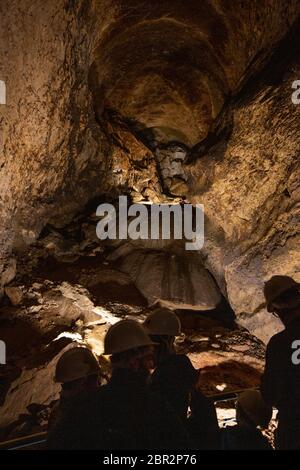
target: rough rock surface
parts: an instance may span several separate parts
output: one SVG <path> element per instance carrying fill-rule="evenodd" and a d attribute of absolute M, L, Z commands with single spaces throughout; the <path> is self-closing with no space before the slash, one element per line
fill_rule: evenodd
<path fill-rule="evenodd" d="M 76 3 L 60 0 L 54 3 L 49 0 L 38 6 L 27 0 L 21 1 L 1 1 L 0 58 L 0 77 L 6 82 L 7 104 L 1 106 L 0 137 L 0 215 L 1 223 L 0 246 L 0 288 L 8 282 L 5 264 L 12 249 L 19 250 L 34 242 L 45 224 L 49 222 L 57 226 L 64 225 L 92 199 L 109 192 L 134 192 L 145 191 L 145 198 L 156 195 L 149 182 L 153 177 L 155 186 L 155 161 L 150 152 L 129 133 L 115 122 L 99 125 L 96 121 L 91 94 L 89 90 L 89 63 L 98 29 L 94 23 L 103 21 L 104 0 L 101 6 L 82 0 Z M 126 146 L 132 147 L 134 158 L 130 161 L 130 151 Z M 93 8 L 98 12 L 97 21 L 93 19 Z M 106 20 L 110 20 L 109 9 Z M 14 20 L 22 17 L 20 23 Z M 144 177 L 142 166 L 146 169 Z"/>
<path fill-rule="evenodd" d="M 53 381 L 55 365 L 61 353 L 73 344 L 78 343 L 88 345 L 99 357 L 103 352 L 103 340 L 108 327 L 123 318 L 143 320 L 149 311 L 149 301 L 140 292 L 138 278 L 135 285 L 130 275 L 121 271 L 136 255 L 141 256 L 141 249 L 131 248 L 131 253 L 116 259 L 110 259 L 111 247 L 102 247 L 100 253 L 96 251 L 89 230 L 84 230 L 87 240 L 71 239 L 77 222 L 67 228 L 63 237 L 57 237 L 51 232 L 29 248 L 19 261 L 19 271 L 8 292 L 21 293 L 18 305 L 14 305 L 14 297 L 7 295 L 3 298 L 0 317 L 0 331 L 9 351 L 7 365 L 0 370 L 1 383 L 0 394 L 0 436 L 8 438 L 45 429 L 49 413 L 59 394 L 59 387 Z M 190 354 L 196 366 L 202 368 L 205 378 L 200 385 L 206 393 L 216 393 L 218 384 L 226 382 L 228 390 L 241 386 L 256 385 L 262 368 L 263 347 L 255 338 L 238 328 L 223 312 L 224 306 L 207 312 L 208 306 L 212 307 L 219 302 L 220 294 L 210 276 L 195 259 L 200 255 L 192 255 L 190 261 L 180 259 L 180 254 L 170 253 L 166 250 L 151 250 L 147 248 L 142 259 L 147 260 L 147 284 L 153 289 L 150 293 L 153 297 L 163 285 L 157 286 L 157 267 L 152 258 L 157 256 L 163 260 L 162 268 L 166 259 L 172 264 L 170 257 L 175 255 L 175 265 L 181 269 L 181 284 L 174 287 L 172 279 L 169 291 L 164 290 L 164 296 L 174 307 L 178 307 L 185 335 L 178 343 L 179 350 Z M 198 279 L 206 284 L 205 292 L 192 291 L 188 268 L 185 278 L 182 274 L 188 261 L 197 272 L 192 278 L 193 282 Z M 105 360 L 100 359 L 105 374 L 111 373 Z M 192 308 L 196 308 L 195 300 L 199 303 L 196 311 L 184 309 L 183 300 Z M 82 220 L 82 226 L 86 228 L 90 220 Z M 181 298 L 173 298 L 179 293 L 183 294 Z M 210 363 L 212 370 L 208 373 L 207 367 Z M 250 360 L 251 367 L 245 363 Z M 51 239 L 51 248 L 47 247 Z M 149 293 L 145 287 L 145 295 Z M 232 374 L 228 374 L 231 366 Z"/>
<path fill-rule="evenodd" d="M 144 307 L 140 305 L 130 308 L 121 302 L 104 306 L 92 306 L 97 319 L 92 321 L 77 309 L 77 303 L 91 305 L 89 298 L 83 296 L 84 288 L 78 286 L 71 290 L 69 285 L 57 286 L 52 282 L 38 278 L 39 282 L 34 282 L 24 297 L 21 310 L 8 305 L 3 313 L 6 317 L 1 319 L 1 331 L 5 334 L 5 338 L 10 350 L 8 365 L 1 372 L 2 383 L 5 387 L 1 392 L 2 405 L 0 409 L 0 437 L 4 439 L 39 431 L 46 428 L 50 410 L 58 398 L 60 387 L 53 381 L 56 362 L 63 352 L 76 344 L 84 344 L 90 348 L 98 355 L 103 354 L 103 343 L 105 334 L 109 326 L 122 318 L 138 318 L 141 322 L 145 318 Z M 217 394 L 221 385 L 226 392 L 244 387 L 252 387 L 258 385 L 263 365 L 264 346 L 248 333 L 239 328 L 226 326 L 220 318 L 212 319 L 206 313 L 202 315 L 196 312 L 182 310 L 177 312 L 181 318 L 184 336 L 178 339 L 178 350 L 188 354 L 196 367 L 202 370 L 199 386 L 205 394 Z M 64 308 L 57 308 L 58 294 L 61 289 L 68 298 L 72 297 L 73 303 L 72 317 Z M 108 365 L 103 358 L 101 362 L 103 372 L 107 375 L 111 372 Z M 18 344 L 17 349 L 15 339 L 23 335 L 23 342 Z M 29 303 L 38 301 L 40 305 L 39 309 Z M 32 336 L 29 344 L 28 334 Z M 122 283 L 122 273 L 120 277 Z"/>
<path fill-rule="evenodd" d="M 297 210 L 299 176 L 296 169 L 299 151 L 297 135 L 299 109 L 290 103 L 291 82 L 300 75 L 295 61 L 287 61 L 285 74 L 274 79 L 262 76 L 259 84 L 255 78 L 271 55 L 272 48 L 288 31 L 300 12 L 299 2 L 278 0 L 255 1 L 248 5 L 238 1 L 234 6 L 218 1 L 194 2 L 189 8 L 180 1 L 143 3 L 107 0 L 47 1 L 38 6 L 27 0 L 5 0 L 1 2 L 0 79 L 6 82 L 7 104 L 1 106 L 0 216 L 1 220 L 0 251 L 0 294 L 15 274 L 11 252 L 34 242 L 47 222 L 61 227 L 95 197 L 128 193 L 136 201 L 145 200 L 156 201 L 163 197 L 161 183 L 173 194 L 185 195 L 189 186 L 191 200 L 205 203 L 211 230 L 207 236 L 207 265 L 238 315 L 262 337 L 269 326 L 259 332 L 250 316 L 259 311 L 262 304 L 261 288 L 263 280 L 274 272 L 295 274 L 298 270 L 297 229 L 299 215 Z M 231 108 L 234 124 L 223 143 L 206 155 L 190 170 L 191 178 L 188 183 L 180 162 L 170 161 L 170 168 L 162 168 L 162 182 L 154 155 L 131 134 L 125 124 L 120 122 L 118 113 L 135 123 L 134 135 L 150 129 L 190 146 L 207 136 L 219 135 L 214 121 L 225 108 Z M 230 94 L 235 96 L 243 78 L 248 88 L 246 99 L 241 91 L 237 100 L 230 101 Z"/>
<path fill-rule="evenodd" d="M 300 107 L 293 104 L 291 99 L 292 83 L 300 74 L 300 51 L 298 46 L 287 56 L 299 31 L 299 24 L 291 37 L 273 56 L 251 87 L 248 81 L 229 104 L 226 113 L 234 115 L 234 124 L 229 138 L 220 140 L 217 144 L 208 147 L 189 168 L 190 174 L 191 200 L 204 203 L 208 224 L 207 243 L 204 249 L 207 266 L 221 285 L 241 323 L 266 341 L 276 330 L 279 322 L 268 314 L 264 315 L 263 282 L 275 274 L 287 274 L 300 281 L 300 157 L 300 147 L 298 133 L 300 118 Z"/>
<path fill-rule="evenodd" d="M 187 255 L 181 256 L 171 253 L 167 253 L 160 251 L 146 251 L 136 250 L 120 261 L 120 269 L 130 274 L 133 281 L 148 301 L 149 305 L 159 302 L 174 309 L 178 309 L 211 310 L 216 308 L 221 299 L 220 293 L 209 272 L 202 266 L 200 257 L 196 255 Z"/>
<path fill-rule="evenodd" d="M 155 154 L 158 160 L 159 164 L 160 171 L 164 186 L 165 191 L 170 194 L 174 196 L 185 196 L 188 192 L 188 187 L 186 183 L 187 177 L 183 167 L 183 163 L 186 157 L 187 150 L 177 145 L 170 145 L 162 148 L 156 148 Z"/>
<path fill-rule="evenodd" d="M 149 2 L 137 0 L 46 0 L 42 2 L 27 0 L 0 0 L 0 80 L 6 83 L 6 104 L 0 104 L 0 311 L 1 339 L 7 343 L 8 363 L 1 370 L 1 422 L 12 426 L 3 435 L 13 434 L 16 422 L 20 432 L 28 432 L 46 421 L 47 413 L 58 391 L 51 378 L 58 355 L 72 341 L 83 341 L 101 355 L 103 349 L 103 338 L 107 325 L 125 317 L 138 317 L 149 304 L 159 299 L 180 308 L 186 334 L 185 340 L 179 347 L 188 352 L 196 365 L 207 370 L 202 385 L 206 392 L 238 386 L 258 385 L 265 350 L 260 342 L 239 327 L 222 325 L 222 312 L 215 308 L 209 316 L 206 309 L 215 307 L 223 294 L 235 312 L 238 322 L 265 341 L 279 328 L 275 318 L 266 315 L 262 293 L 263 281 L 276 273 L 289 274 L 300 281 L 299 225 L 299 119 L 300 107 L 291 102 L 292 82 L 300 79 L 299 32 L 299 0 L 204 1 L 156 0 Z M 199 255 L 183 256 L 182 246 L 172 240 L 129 243 L 100 244 L 95 235 L 96 217 L 89 214 L 99 202 L 115 200 L 119 194 L 126 194 L 135 202 L 167 202 L 176 197 L 182 202 L 204 203 L 206 212 L 206 235 L 204 248 Z M 186 307 L 198 309 L 191 314 Z"/>

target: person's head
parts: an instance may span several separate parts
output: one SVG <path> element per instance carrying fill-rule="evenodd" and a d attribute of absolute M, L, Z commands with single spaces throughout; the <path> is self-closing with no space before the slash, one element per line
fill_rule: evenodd
<path fill-rule="evenodd" d="M 61 384 L 63 391 L 69 395 L 75 395 L 81 392 L 94 389 L 99 385 L 100 369 L 99 363 L 93 353 L 88 349 L 84 347 L 74 347 L 74 348 L 67 350 L 59 359 L 56 366 L 55 377 L 55 381 Z"/>
<path fill-rule="evenodd" d="M 240 394 L 237 401 L 236 408 L 236 417 L 238 426 L 255 428 L 259 427 L 264 429 L 268 427 L 269 424 L 272 417 L 272 407 L 268 406 L 264 401 L 261 394 L 258 390 L 249 390 Z"/>
<path fill-rule="evenodd" d="M 158 308 L 152 311 L 145 320 L 143 325 L 151 339 L 158 344 L 157 352 L 158 354 L 158 361 L 162 359 L 166 356 L 174 352 L 174 342 L 176 336 L 180 335 L 181 331 L 181 324 L 179 319 L 175 313 L 171 309 L 163 308 Z"/>
<path fill-rule="evenodd" d="M 118 368 L 129 369 L 134 372 L 139 373 L 145 376 L 149 375 L 150 371 L 153 367 L 153 346 L 156 344 L 150 339 L 142 325 L 133 320 L 122 320 L 109 328 L 104 340 L 104 354 L 110 356 L 112 366 L 114 369 Z"/>
<path fill-rule="evenodd" d="M 264 293 L 268 311 L 278 316 L 284 325 L 286 325 L 296 317 L 300 316 L 300 284 L 293 280 L 291 277 L 287 276 L 276 275 L 266 282 L 264 288 Z"/>

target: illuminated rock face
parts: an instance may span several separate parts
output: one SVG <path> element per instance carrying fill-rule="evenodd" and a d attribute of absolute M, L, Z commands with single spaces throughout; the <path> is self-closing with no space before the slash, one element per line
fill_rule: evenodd
<path fill-rule="evenodd" d="M 280 324 L 264 310 L 263 283 L 274 274 L 287 274 L 300 281 L 299 267 L 300 263 L 300 144 L 299 139 L 300 107 L 292 103 L 292 84 L 300 75 L 300 47 L 292 47 L 300 29 L 299 20 L 297 27 L 270 59 L 268 65 L 264 67 L 254 83 L 248 80 L 233 97 L 224 113 L 227 117 L 233 114 L 234 120 L 230 137 L 221 139 L 216 145 L 207 146 L 201 157 L 188 167 L 191 199 L 195 202 L 200 201 L 205 205 L 208 224 L 207 246 L 203 248 L 207 255 L 207 267 L 213 272 L 241 323 L 266 341 L 276 330 Z"/>
<path fill-rule="evenodd" d="M 120 269 L 128 273 L 131 277 L 135 284 L 148 301 L 149 305 L 159 302 L 161 304 L 173 309 L 181 309 L 201 311 L 213 310 L 217 307 L 221 300 L 220 294 L 212 278 L 205 268 L 203 268 L 201 258 L 194 255 L 180 255 L 154 251 L 149 253 L 141 250 L 137 250 L 127 256 L 120 262 Z"/>
<path fill-rule="evenodd" d="M 299 24 L 300 4 L 298 0 L 252 0 L 248 2 L 215 0 L 188 1 L 174 0 L 48 0 L 34 3 L 30 0 L 0 0 L 0 223 L 0 338 L 6 341 L 9 353 L 7 369 L 1 369 L 0 412 L 1 426 L 9 426 L 3 437 L 24 430 L 24 420 L 28 424 L 27 431 L 39 430 L 46 423 L 51 403 L 58 398 L 59 386 L 53 383 L 54 368 L 59 355 L 72 342 L 84 343 L 98 354 L 103 353 L 103 337 L 109 325 L 125 317 L 144 319 L 146 306 L 157 301 L 179 310 L 186 339 L 179 346 L 206 375 L 203 392 L 215 393 L 220 385 L 227 390 L 258 385 L 264 359 L 264 347 L 257 337 L 265 342 L 280 327 L 275 319 L 266 314 L 262 294 L 263 282 L 275 273 L 289 274 L 300 281 L 299 142 L 300 106 L 292 104 L 292 81 L 300 79 Z M 99 201 L 114 201 L 120 195 L 129 195 L 134 202 L 188 202 L 204 204 L 206 216 L 205 244 L 201 253 L 186 254 L 174 241 L 128 242 L 117 246 L 101 244 L 94 234 L 97 220 L 91 213 Z M 237 323 L 246 327 L 256 338 L 244 330 L 222 323 L 222 308 L 226 303 L 221 294 L 227 299 L 236 316 Z M 275 47 L 294 27 L 296 32 L 278 51 Z"/>
<path fill-rule="evenodd" d="M 270 58 L 275 46 L 288 32 L 300 13 L 300 3 L 295 0 L 258 0 L 246 2 L 159 0 L 150 2 L 114 0 L 45 1 L 36 6 L 29 0 L 2 0 L 0 7 L 0 79 L 6 87 L 5 104 L 0 104 L 0 221 L 0 296 L 15 274 L 15 257 L 36 240 L 46 224 L 62 227 L 83 211 L 87 203 L 96 198 L 113 198 L 120 194 L 128 194 L 136 201 L 164 201 L 166 194 L 204 203 L 207 216 L 206 244 L 202 253 L 206 265 L 243 324 L 265 340 L 274 330 L 274 324 L 265 320 L 261 290 L 263 281 L 276 272 L 298 275 L 299 271 L 299 143 L 299 109 L 291 103 L 291 81 L 300 78 L 299 58 L 289 59 L 282 74 L 258 75 Z M 160 164 L 161 145 L 170 144 L 193 148 L 189 166 L 168 157 L 173 171 Z"/>

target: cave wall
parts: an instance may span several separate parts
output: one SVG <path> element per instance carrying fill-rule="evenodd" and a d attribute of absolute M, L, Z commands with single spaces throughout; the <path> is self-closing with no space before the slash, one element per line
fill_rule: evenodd
<path fill-rule="evenodd" d="M 243 323 L 265 338 L 261 288 L 263 280 L 274 272 L 297 274 L 299 270 L 298 233 L 298 212 L 299 150 L 297 135 L 300 110 L 291 104 L 291 82 L 299 77 L 298 61 L 292 63 L 282 82 L 275 84 L 264 83 L 253 99 L 232 101 L 242 81 L 257 74 L 276 44 L 287 32 L 300 12 L 298 0 L 256 0 L 251 2 L 212 0 L 198 2 L 118 0 L 64 0 L 37 2 L 26 0 L 2 0 L 0 7 L 0 79 L 7 83 L 7 105 L 1 105 L 0 136 L 0 272 L 2 285 L 10 281 L 15 271 L 15 262 L 11 257 L 12 250 L 21 250 L 36 239 L 45 224 L 63 225 L 84 208 L 86 203 L 97 196 L 133 189 L 134 198 L 160 199 L 162 190 L 153 154 L 113 117 L 104 114 L 109 107 L 128 119 L 137 121 L 146 129 L 158 129 L 165 138 L 173 134 L 190 147 L 205 138 L 224 106 L 231 108 L 233 126 L 229 137 L 186 168 L 189 178 L 190 200 L 205 203 L 208 226 L 203 258 Z"/>
<path fill-rule="evenodd" d="M 300 76 L 300 49 L 298 43 L 300 24 L 299 20 L 290 35 L 280 45 L 260 72 L 244 85 L 232 99 L 224 113 L 233 117 L 231 135 L 208 147 L 197 161 L 187 168 L 190 173 L 191 200 L 205 204 L 207 220 L 207 243 L 203 250 L 207 265 L 214 274 L 242 324 L 266 342 L 280 327 L 280 321 L 266 313 L 263 295 L 263 283 L 274 274 L 288 274 L 300 282 L 300 144 L 299 137 L 300 107 L 292 103 L 293 82 Z"/>
<path fill-rule="evenodd" d="M 0 218 L 1 222 L 0 245 L 0 273 L 2 285 L 9 282 L 14 275 L 16 264 L 10 256 L 12 251 L 19 251 L 35 241 L 45 224 L 64 225 L 90 200 L 119 186 L 119 191 L 136 183 L 138 170 L 129 172 L 128 156 L 130 152 L 126 147 L 126 136 L 137 160 L 149 155 L 149 151 L 131 135 L 114 122 L 102 126 L 96 123 L 92 96 L 89 90 L 88 76 L 93 48 L 98 36 L 113 17 L 114 9 L 106 7 L 110 2 L 48 0 L 41 2 L 3 0 L 0 6 L 1 19 L 0 38 L 0 79 L 6 82 L 7 98 L 6 105 L 0 105 Z M 117 179 L 114 166 L 126 167 L 128 172 Z M 147 170 L 155 178 L 155 168 L 148 163 Z"/>
<path fill-rule="evenodd" d="M 99 184 L 99 176 L 105 145 L 99 129 L 94 126 L 91 103 L 87 89 L 86 69 L 88 65 L 88 51 L 90 46 L 86 18 L 82 9 L 85 2 L 69 2 L 59 1 L 55 2 L 7 1 L 1 2 L 0 74 L 7 87 L 7 105 L 1 107 L 1 167 L 0 174 L 1 204 L 0 209 L 2 226 L 0 254 L 34 241 L 44 224 L 51 218 L 62 221 L 69 212 L 73 212 L 93 195 Z"/>
<path fill-rule="evenodd" d="M 300 0 L 150 0 L 0 0 L 0 79 L 6 82 L 7 104 L 0 106 L 0 270 L 1 338 L 7 344 L 8 364 L 0 372 L 0 427 L 9 426 L 0 437 L 16 432 L 34 432 L 46 424 L 48 412 L 58 397 L 59 387 L 53 381 L 55 365 L 61 353 L 76 343 L 85 344 L 99 354 L 103 353 L 103 339 L 109 324 L 127 316 L 142 319 L 145 307 L 155 301 L 179 310 L 186 338 L 179 351 L 189 354 L 194 365 L 206 372 L 203 392 L 215 393 L 219 384 L 228 383 L 233 389 L 258 386 L 264 359 L 264 343 L 280 328 L 278 321 L 266 313 L 262 294 L 263 282 L 273 274 L 288 274 L 300 281 L 300 174 L 299 107 L 291 103 L 292 81 L 300 79 L 299 26 L 295 22 L 300 12 Z M 172 241 L 131 241 L 108 247 L 110 255 L 104 257 L 105 246 L 100 245 L 95 232 L 96 218 L 85 210 L 87 203 L 113 199 L 120 194 L 129 194 L 134 202 L 145 201 L 159 202 L 175 196 L 206 206 L 205 244 L 201 252 L 187 254 Z M 247 327 L 256 338 L 239 328 L 232 329 L 232 311 L 224 323 L 228 307 L 220 291 L 233 308 L 238 324 Z M 141 135 L 151 137 L 157 147 L 153 150 L 140 141 Z M 293 27 L 295 32 L 278 49 L 277 45 Z M 215 318 L 210 317 L 208 310 L 214 311 Z"/>

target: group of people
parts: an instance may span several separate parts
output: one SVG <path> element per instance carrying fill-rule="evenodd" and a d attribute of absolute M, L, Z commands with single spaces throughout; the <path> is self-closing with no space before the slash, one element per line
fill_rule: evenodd
<path fill-rule="evenodd" d="M 265 296 L 268 311 L 278 316 L 285 327 L 284 331 L 274 336 L 267 347 L 266 364 L 260 391 L 250 390 L 243 392 L 238 398 L 236 408 L 236 425 L 220 429 L 214 404 L 199 391 L 199 370 L 195 369 L 186 355 L 175 353 L 175 337 L 181 334 L 180 320 L 173 311 L 165 308 L 157 308 L 150 313 L 143 324 L 132 320 L 122 320 L 110 327 L 104 339 L 104 355 L 110 356 L 111 374 L 104 385 L 100 382 L 102 375 L 98 361 L 91 351 L 84 347 L 77 347 L 67 350 L 58 361 L 56 369 L 56 381 L 62 385 L 60 399 L 52 411 L 49 422 L 47 445 L 48 449 L 154 449 L 158 450 L 217 449 L 273 449 L 261 431 L 270 424 L 273 406 L 278 409 L 278 427 L 276 433 L 275 447 L 279 449 L 300 449 L 300 407 L 297 399 L 300 398 L 300 368 L 291 359 L 293 342 L 300 338 L 300 285 L 287 276 L 273 276 L 265 285 Z"/>

